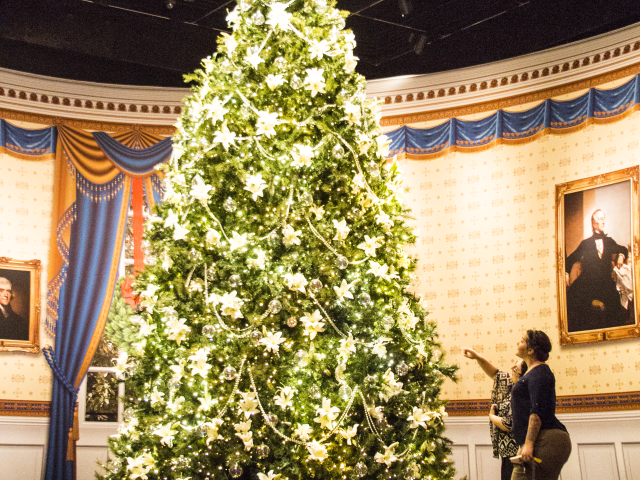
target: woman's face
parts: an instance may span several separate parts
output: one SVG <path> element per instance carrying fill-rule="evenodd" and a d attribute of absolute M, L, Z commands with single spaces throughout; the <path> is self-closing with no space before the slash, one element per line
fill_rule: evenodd
<path fill-rule="evenodd" d="M 518 381 L 521 376 L 523 360 L 518 360 L 512 367 L 512 380 L 514 383 Z"/>
<path fill-rule="evenodd" d="M 522 359 L 524 359 L 527 357 L 527 353 L 528 349 L 526 339 L 526 335 L 521 338 L 517 345 L 516 356 Z"/>

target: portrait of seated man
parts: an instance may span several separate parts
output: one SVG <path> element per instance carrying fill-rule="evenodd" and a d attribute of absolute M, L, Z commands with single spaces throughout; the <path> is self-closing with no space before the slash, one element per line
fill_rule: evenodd
<path fill-rule="evenodd" d="M 565 267 L 565 272 L 567 291 L 567 302 L 568 328 L 569 332 L 576 331 L 615 327 L 624 325 L 629 317 L 627 309 L 622 305 L 620 294 L 616 286 L 614 267 L 620 270 L 626 262 L 628 255 L 628 249 L 624 246 L 618 244 L 615 240 L 604 233 L 605 225 L 605 213 L 598 208 L 591 216 L 592 236 L 583 240 L 575 250 L 566 258 Z"/>
<path fill-rule="evenodd" d="M 5 340 L 29 340 L 29 321 L 14 311 L 11 306 L 11 301 L 13 300 L 12 283 L 4 277 L 0 277 L 0 339 Z"/>

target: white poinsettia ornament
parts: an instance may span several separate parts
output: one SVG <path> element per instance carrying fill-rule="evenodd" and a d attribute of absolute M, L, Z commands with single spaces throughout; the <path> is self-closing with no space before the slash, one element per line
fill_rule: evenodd
<path fill-rule="evenodd" d="M 310 340 L 314 339 L 318 333 L 325 331 L 323 318 L 319 310 L 317 310 L 311 314 L 307 314 L 299 319 L 303 324 L 305 329 L 304 334 L 305 336 L 309 336 Z"/>
<path fill-rule="evenodd" d="M 314 152 L 313 147 L 309 146 L 310 145 L 295 144 L 291 152 L 294 161 L 290 164 L 294 167 L 307 167 L 311 165 L 312 160 L 314 156 Z"/>
<path fill-rule="evenodd" d="M 266 349 L 266 351 L 278 354 L 280 345 L 286 341 L 286 338 L 282 338 L 282 332 L 266 332 L 266 329 L 264 335 L 260 340 L 260 342 Z"/>
<path fill-rule="evenodd" d="M 324 68 L 311 68 L 306 70 L 307 76 L 305 77 L 304 82 L 306 85 L 305 89 L 310 90 L 313 98 L 319 93 L 326 93 L 325 89 L 324 89 L 326 85 L 324 77 Z"/>
<path fill-rule="evenodd" d="M 245 187 L 244 189 L 252 193 L 252 198 L 255 202 L 258 197 L 263 197 L 263 191 L 266 187 L 267 183 L 263 180 L 261 172 L 254 175 L 248 175 L 245 179 Z"/>
<path fill-rule="evenodd" d="M 274 401 L 275 405 L 280 406 L 284 411 L 288 408 L 293 408 L 293 400 L 294 396 L 297 392 L 297 389 L 287 386 L 279 388 L 279 394 L 274 397 Z"/>

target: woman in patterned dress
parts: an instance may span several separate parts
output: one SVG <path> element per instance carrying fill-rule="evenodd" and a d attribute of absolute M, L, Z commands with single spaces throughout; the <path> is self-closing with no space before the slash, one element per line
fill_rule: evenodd
<path fill-rule="evenodd" d="M 494 457 L 501 459 L 501 480 L 511 480 L 513 465 L 509 458 L 517 454 L 518 447 L 512 433 L 511 389 L 513 385 L 527 371 L 527 365 L 523 360 L 519 360 L 511 369 L 511 374 L 501 371 L 473 349 L 467 348 L 462 350 L 465 357 L 475 360 L 485 373 L 488 376 L 494 380 L 494 384 L 491 396 L 491 407 L 489 415 L 490 423 L 490 432 Z"/>

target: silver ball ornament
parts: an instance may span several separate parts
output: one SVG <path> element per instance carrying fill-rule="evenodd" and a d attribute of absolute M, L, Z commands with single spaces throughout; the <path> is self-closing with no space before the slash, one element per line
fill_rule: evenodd
<path fill-rule="evenodd" d="M 345 153 L 344 149 L 341 144 L 337 143 L 332 149 L 332 155 L 337 158 L 341 158 L 343 157 Z"/>
<path fill-rule="evenodd" d="M 380 167 L 375 163 L 368 163 L 365 168 L 368 174 L 372 177 L 378 177 L 380 174 Z"/>
<path fill-rule="evenodd" d="M 302 367 L 306 366 L 309 362 L 308 354 L 304 350 L 300 350 L 294 355 L 294 359 L 298 365 Z"/>
<path fill-rule="evenodd" d="M 228 280 L 231 287 L 238 287 L 240 284 L 241 286 L 241 279 L 239 275 L 235 274 L 233 275 L 231 275 Z"/>
<path fill-rule="evenodd" d="M 349 400 L 352 394 L 353 390 L 348 385 L 344 384 L 342 385 L 341 385 L 338 391 L 338 395 L 345 401 Z"/>
<path fill-rule="evenodd" d="M 368 307 L 372 305 L 372 303 L 373 303 L 370 295 L 366 293 L 360 294 L 359 301 L 364 307 Z"/>
<path fill-rule="evenodd" d="M 317 386 L 313 385 L 308 390 L 309 396 L 314 399 L 319 399 L 321 395 L 320 389 Z"/>
<path fill-rule="evenodd" d="M 312 195 L 307 192 L 301 194 L 299 198 L 300 201 L 303 206 L 309 206 L 313 204 L 313 199 Z"/>
<path fill-rule="evenodd" d="M 309 283 L 308 288 L 311 293 L 315 294 L 319 292 L 323 287 L 322 283 L 319 279 L 315 279 L 310 282 Z"/>
<path fill-rule="evenodd" d="M 354 468 L 354 472 L 357 477 L 362 477 L 366 475 L 368 471 L 368 469 L 364 463 L 362 462 L 358 462 Z"/>
<path fill-rule="evenodd" d="M 335 260 L 335 264 L 340 270 L 344 270 L 348 266 L 349 262 L 347 258 L 342 255 L 338 255 Z"/>
<path fill-rule="evenodd" d="M 390 316 L 386 316 L 381 320 L 381 325 L 384 330 L 389 331 L 395 324 L 395 320 Z"/>
<path fill-rule="evenodd" d="M 231 380 L 235 380 L 238 374 L 235 368 L 231 366 L 227 366 L 223 371 L 223 375 L 225 379 L 231 381 Z"/>
<path fill-rule="evenodd" d="M 303 86 L 303 82 L 302 81 L 298 76 L 294 74 L 291 78 L 289 82 L 289 84 L 294 90 L 298 90 Z"/>
<path fill-rule="evenodd" d="M 274 66 L 279 69 L 281 70 L 285 68 L 287 64 L 286 60 L 282 57 L 277 57 L 274 61 Z"/>
<path fill-rule="evenodd" d="M 188 259 L 193 262 L 197 261 L 199 259 L 200 255 L 198 251 L 194 249 L 191 249 L 188 254 Z"/>
<path fill-rule="evenodd" d="M 252 342 L 256 346 L 260 344 L 260 341 L 263 337 L 263 333 L 258 330 L 253 330 L 249 336 Z"/>
<path fill-rule="evenodd" d="M 207 324 L 203 326 L 202 330 L 202 334 L 211 340 L 215 334 L 215 329 L 213 325 Z"/>
<path fill-rule="evenodd" d="M 230 197 L 228 197 L 223 203 L 223 207 L 226 211 L 230 212 L 234 212 L 237 208 L 237 203 Z"/>
<path fill-rule="evenodd" d="M 259 10 L 258 10 L 252 14 L 251 17 L 251 21 L 256 25 L 260 26 L 264 24 L 265 22 L 265 18 L 261 11 Z"/>
<path fill-rule="evenodd" d="M 275 314 L 279 313 L 282 309 L 282 305 L 280 301 L 276 299 L 274 299 L 269 302 L 268 307 L 271 313 Z"/>
<path fill-rule="evenodd" d="M 259 445 L 256 449 L 256 452 L 259 459 L 263 459 L 267 457 L 268 456 L 270 452 L 270 448 L 266 445 L 262 444 L 263 445 Z"/>
<path fill-rule="evenodd" d="M 268 412 L 265 416 L 265 420 L 270 424 L 273 426 L 277 425 L 278 421 L 278 417 L 273 413 L 272 412 Z"/>
<path fill-rule="evenodd" d="M 232 478 L 237 478 L 241 476 L 243 472 L 243 470 L 240 465 L 236 464 L 235 464 L 229 467 L 229 473 Z"/>
<path fill-rule="evenodd" d="M 297 324 L 297 318 L 292 316 L 287 319 L 287 324 L 290 328 L 294 328 Z"/>
<path fill-rule="evenodd" d="M 403 361 L 404 362 L 402 362 L 396 366 L 396 372 L 399 376 L 403 376 L 407 374 L 408 373 L 410 369 L 408 365 Z"/>
<path fill-rule="evenodd" d="M 176 311 L 173 308 L 167 309 L 164 314 L 164 315 L 166 322 L 174 322 L 178 320 L 178 315 Z"/>

